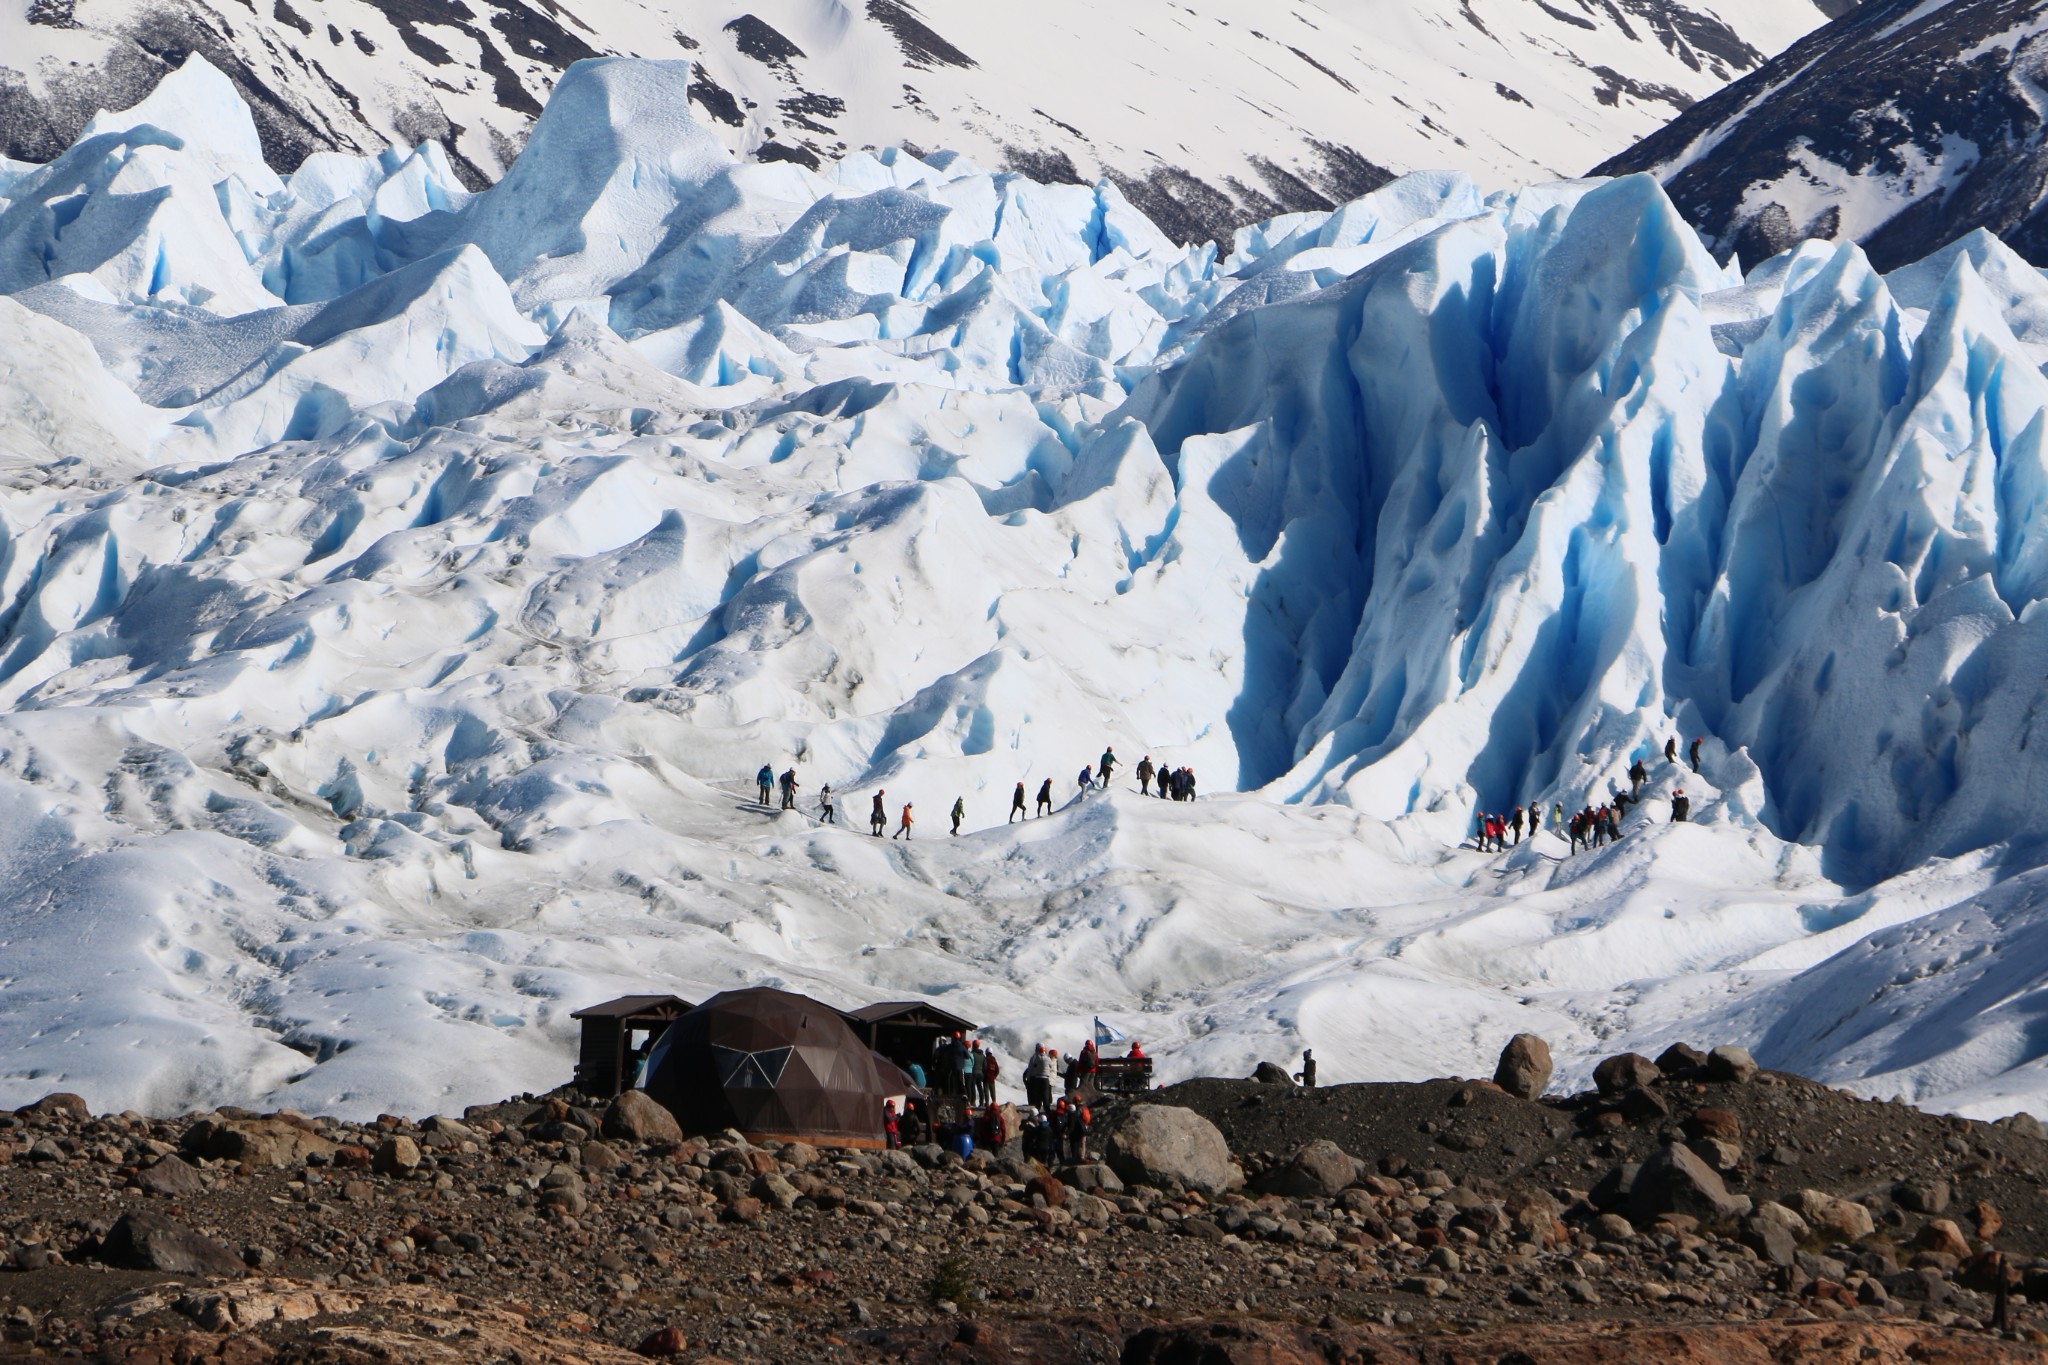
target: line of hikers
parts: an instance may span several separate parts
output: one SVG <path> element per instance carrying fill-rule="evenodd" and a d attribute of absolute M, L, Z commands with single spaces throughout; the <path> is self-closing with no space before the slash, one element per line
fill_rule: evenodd
<path fill-rule="evenodd" d="M 1553 802 L 1548 823 L 1553 832 L 1562 829 L 1568 837 L 1570 854 L 1621 840 L 1623 818 L 1630 807 L 1641 804 L 1640 788 L 1650 775 L 1644 761 L 1638 757 L 1628 769 L 1629 791 L 1614 791 L 1610 799 L 1595 806 L 1590 803 L 1568 817 L 1560 802 Z M 1502 852 L 1521 841 L 1525 827 L 1531 838 L 1545 825 L 1541 800 L 1532 800 L 1527 808 L 1517 805 L 1506 814 L 1480 813 L 1475 820 L 1475 838 L 1480 852 Z M 1670 801 L 1672 823 L 1689 822 L 1691 802 L 1682 788 L 1674 790 Z M 1695 738 L 1687 749 L 1691 771 L 1698 773 L 1703 738 Z M 1676 736 L 1668 738 L 1663 750 L 1666 761 L 1676 765 L 1678 744 Z"/>
<path fill-rule="evenodd" d="M 1152 795 L 1155 780 L 1159 797 L 1180 801 L 1196 800 L 1196 778 L 1191 766 L 1171 770 L 1155 765 L 1147 754 L 1134 769 L 1142 794 Z M 798 776 L 793 765 L 777 776 L 771 764 L 763 764 L 755 776 L 758 804 L 785 810 L 797 809 Z M 1112 747 L 1106 747 L 1098 762 L 1082 767 L 1078 779 L 1079 792 L 1108 789 L 1118 762 Z M 888 830 L 890 818 L 885 789 L 878 789 L 873 796 L 869 820 L 871 835 L 879 838 Z M 912 840 L 915 823 L 914 802 L 903 803 L 891 839 Z M 836 801 L 830 784 L 820 787 L 818 813 L 819 823 L 837 825 Z M 1044 778 L 1036 793 L 1036 815 L 1043 818 L 1054 812 L 1053 778 Z M 1028 819 L 1025 782 L 1019 781 L 1014 788 L 1007 823 Z M 964 796 L 958 796 L 950 809 L 951 835 L 958 836 L 967 812 Z"/>

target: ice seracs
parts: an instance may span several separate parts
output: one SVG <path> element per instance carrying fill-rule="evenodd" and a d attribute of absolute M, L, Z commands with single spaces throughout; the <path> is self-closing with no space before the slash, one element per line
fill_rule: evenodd
<path fill-rule="evenodd" d="M 513 174 L 472 195 L 433 144 L 267 172 L 225 115 L 211 140 L 175 128 L 220 95 L 203 75 L 6 185 L 0 344 L 0 802 L 0 936 L 15 946 L 0 1025 L 0 1104 L 66 1084 L 104 1106 L 181 1107 L 220 1099 L 418 1113 L 561 1079 L 572 1007 L 629 991 L 779 981 L 831 1000 L 944 993 L 1019 1044 L 1122 1010 L 1171 1076 L 1317 1048 L 1328 1077 L 1469 1073 L 1518 1030 L 1552 1039 L 1567 1082 L 1616 1045 L 1702 1028 L 1833 1079 L 1980 1109 L 2048 1093 L 1981 982 L 1935 970 L 1912 1008 L 1948 1021 L 1920 1053 L 1816 1052 L 1786 1031 L 1936 939 L 1888 938 L 1939 912 L 1944 943 L 1968 937 L 2039 857 L 2040 541 L 2043 286 L 1986 235 L 1885 278 L 1856 247 L 1808 244 L 1745 274 L 1716 260 L 1648 177 L 1551 183 L 1490 197 L 1457 173 L 1408 177 L 1343 206 L 1248 227 L 1225 250 L 1174 246 L 1110 183 L 1061 186 L 896 149 L 823 166 L 742 164 L 690 122 L 686 67 L 613 61 L 572 68 Z M 1638 757 L 1650 772 L 1621 844 L 1572 858 L 1549 832 L 1493 856 L 1458 847 L 1476 811 L 1598 803 Z M 747 779 L 765 760 L 858 813 L 876 789 L 935 817 L 965 797 L 965 836 L 893 844 L 749 806 Z M 1074 788 L 1103 744 L 1200 774 L 1199 804 Z M 1061 814 L 1002 827 L 1010 790 L 1051 778 Z"/>

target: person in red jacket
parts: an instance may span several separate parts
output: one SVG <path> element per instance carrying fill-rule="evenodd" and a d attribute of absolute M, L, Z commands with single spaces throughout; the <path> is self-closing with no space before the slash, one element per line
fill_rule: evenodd
<path fill-rule="evenodd" d="M 896 832 L 891 836 L 892 840 L 899 837 L 909 841 L 913 824 L 913 810 L 912 803 L 907 802 L 903 805 L 899 827 Z"/>

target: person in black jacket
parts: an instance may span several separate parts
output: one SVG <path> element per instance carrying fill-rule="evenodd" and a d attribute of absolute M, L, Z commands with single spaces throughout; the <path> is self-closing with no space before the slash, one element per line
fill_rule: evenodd
<path fill-rule="evenodd" d="M 1672 798 L 1672 823 L 1689 821 L 1690 802 L 1682 790 L 1676 790 Z"/>

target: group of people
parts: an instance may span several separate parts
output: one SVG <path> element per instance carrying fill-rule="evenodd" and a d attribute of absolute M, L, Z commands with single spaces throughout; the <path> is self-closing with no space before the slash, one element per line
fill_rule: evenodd
<path fill-rule="evenodd" d="M 1196 800 L 1195 772 L 1189 766 L 1171 770 L 1154 765 L 1148 754 L 1135 768 L 1142 794 L 1164 797 L 1179 801 Z M 756 774 L 758 803 L 782 810 L 797 810 L 798 776 L 793 765 L 777 776 L 771 764 L 764 763 Z M 1077 781 L 1081 791 L 1106 790 L 1119 763 L 1112 747 L 1106 747 L 1098 762 L 1082 767 Z M 869 821 L 872 836 L 879 838 L 889 830 L 891 816 L 884 788 L 873 795 Z M 913 802 L 902 803 L 891 839 L 912 840 L 916 820 Z M 1006 824 L 1031 818 L 1024 781 L 1016 783 Z M 1036 790 L 1035 815 L 1042 818 L 1054 812 L 1053 778 L 1047 777 Z M 836 800 L 828 783 L 819 790 L 818 820 L 822 824 L 836 824 Z M 959 836 L 967 811 L 964 796 L 957 796 L 950 810 L 951 835 Z"/>
<path fill-rule="evenodd" d="M 1640 789 L 1650 776 L 1645 762 L 1639 757 L 1628 768 L 1629 791 L 1614 790 L 1610 798 L 1596 806 L 1590 803 L 1567 817 L 1561 803 L 1553 803 L 1548 820 L 1553 833 L 1562 830 L 1568 836 L 1569 852 L 1601 847 L 1622 838 L 1622 819 L 1630 807 L 1641 804 Z M 1541 801 L 1531 801 L 1526 809 L 1518 804 L 1505 814 L 1481 812 L 1475 819 L 1475 838 L 1480 852 L 1501 852 L 1521 842 L 1525 828 L 1531 838 L 1544 827 L 1545 817 Z M 1671 798 L 1671 818 L 1674 823 L 1689 821 L 1691 802 L 1682 789 L 1675 789 Z M 1698 773 L 1703 738 L 1695 738 L 1690 744 L 1687 757 L 1692 771 Z M 1675 736 L 1668 738 L 1663 750 L 1666 762 L 1677 764 L 1678 741 Z"/>
<path fill-rule="evenodd" d="M 929 1076 L 920 1064 L 913 1062 L 910 1069 L 912 1081 L 937 1093 L 965 1099 L 969 1105 L 995 1105 L 995 1083 L 1000 1074 L 1000 1065 L 992 1049 L 984 1049 L 979 1039 L 968 1040 L 958 1031 L 935 1039 Z"/>

